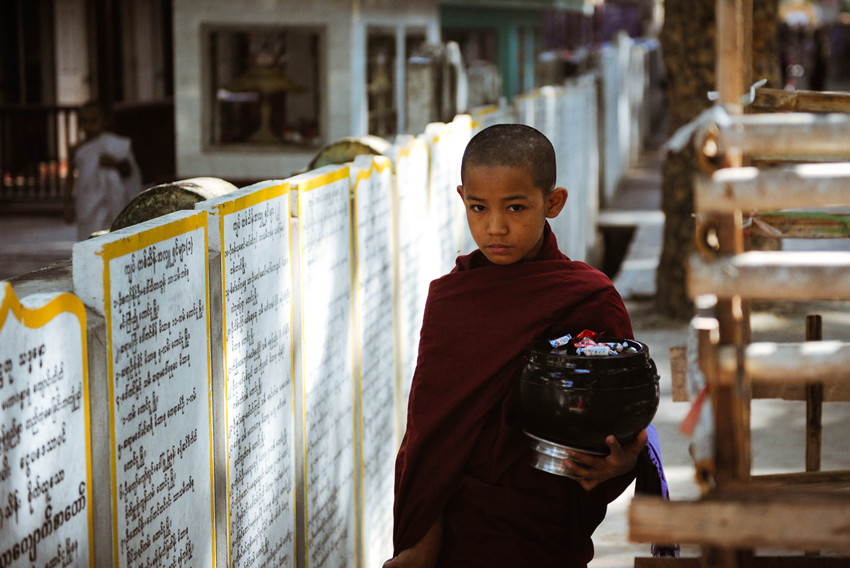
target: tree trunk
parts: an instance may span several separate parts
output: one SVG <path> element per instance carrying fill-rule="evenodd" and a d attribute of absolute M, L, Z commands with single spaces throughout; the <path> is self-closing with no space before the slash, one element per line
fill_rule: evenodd
<path fill-rule="evenodd" d="M 691 121 L 712 104 L 708 99 L 708 92 L 716 89 L 715 73 L 716 57 L 716 0 L 665 0 L 665 19 L 660 38 L 666 69 L 668 104 L 668 125 L 671 134 Z M 660 312 L 669 317 L 688 320 L 693 314 L 693 304 L 687 293 L 687 262 L 694 249 L 693 189 L 694 177 L 697 171 L 696 152 L 691 145 L 680 152 L 667 152 L 663 169 L 662 208 L 666 217 L 663 248 L 656 276 L 656 303 Z M 779 0 L 753 0 L 753 54 L 753 80 L 768 79 L 768 86 L 779 87 L 779 55 L 776 40 L 776 22 Z"/>

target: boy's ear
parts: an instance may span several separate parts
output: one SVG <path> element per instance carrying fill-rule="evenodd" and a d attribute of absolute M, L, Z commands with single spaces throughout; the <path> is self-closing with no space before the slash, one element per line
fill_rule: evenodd
<path fill-rule="evenodd" d="M 458 185 L 457 188 L 457 192 L 461 199 L 463 200 L 464 198 L 463 191 L 463 187 L 462 185 Z"/>
<path fill-rule="evenodd" d="M 550 192 L 546 199 L 546 218 L 556 218 L 563 208 L 568 198 L 568 189 L 561 187 L 557 187 L 551 192 Z"/>

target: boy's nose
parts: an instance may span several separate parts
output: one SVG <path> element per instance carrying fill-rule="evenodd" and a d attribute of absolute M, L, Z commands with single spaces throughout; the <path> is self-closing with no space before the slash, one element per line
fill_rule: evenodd
<path fill-rule="evenodd" d="M 489 234 L 505 234 L 507 231 L 507 226 L 502 215 L 494 214 L 489 216 L 487 228 Z"/>

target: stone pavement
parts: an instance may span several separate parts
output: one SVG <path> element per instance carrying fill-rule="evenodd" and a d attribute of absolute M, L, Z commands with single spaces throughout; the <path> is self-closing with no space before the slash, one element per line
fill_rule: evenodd
<path fill-rule="evenodd" d="M 22 215 L 0 214 L 0 280 L 7 279 L 40 268 L 58 261 L 70 258 L 72 246 L 76 240 L 76 232 L 75 225 L 66 223 L 61 215 Z"/>

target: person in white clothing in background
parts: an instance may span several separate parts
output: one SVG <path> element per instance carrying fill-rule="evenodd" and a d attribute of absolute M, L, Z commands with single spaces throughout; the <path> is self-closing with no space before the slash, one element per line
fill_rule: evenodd
<path fill-rule="evenodd" d="M 141 174 L 133 153 L 130 139 L 107 131 L 107 112 L 98 102 L 88 102 L 82 106 L 79 112 L 79 125 L 84 134 L 84 139 L 71 149 L 70 156 L 71 171 L 66 179 L 65 190 L 65 218 L 69 223 L 76 219 L 78 240 L 85 240 L 95 232 L 109 228 L 117 215 L 141 189 Z"/>

